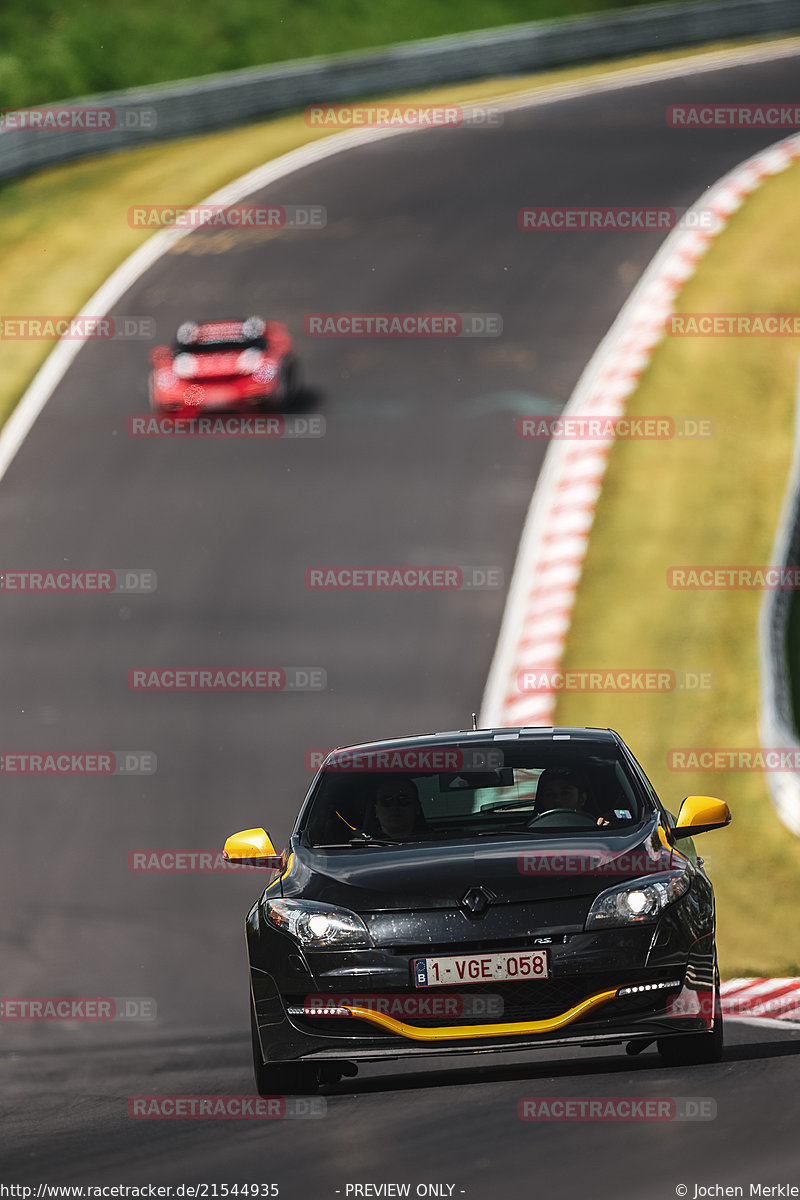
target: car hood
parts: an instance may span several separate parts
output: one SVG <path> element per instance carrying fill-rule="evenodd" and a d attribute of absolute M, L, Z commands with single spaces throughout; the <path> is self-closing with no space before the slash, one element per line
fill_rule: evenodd
<path fill-rule="evenodd" d="M 682 856 L 662 845 L 656 821 L 628 832 L 541 839 L 510 837 L 430 843 L 401 848 L 377 847 L 317 850 L 294 844 L 290 869 L 283 880 L 283 894 L 328 902 L 361 912 L 459 908 L 467 890 L 479 886 L 490 892 L 493 904 L 595 895 L 616 883 L 666 869 L 684 860 Z"/>

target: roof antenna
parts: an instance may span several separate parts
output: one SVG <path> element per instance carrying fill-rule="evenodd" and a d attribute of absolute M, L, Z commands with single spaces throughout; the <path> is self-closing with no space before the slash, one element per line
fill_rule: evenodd
<path fill-rule="evenodd" d="M 474 711 L 472 714 L 472 727 L 473 731 L 477 731 L 478 727 L 477 722 L 477 715 Z"/>

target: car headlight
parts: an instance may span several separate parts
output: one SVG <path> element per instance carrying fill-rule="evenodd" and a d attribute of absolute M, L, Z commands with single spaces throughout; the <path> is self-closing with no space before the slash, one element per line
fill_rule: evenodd
<path fill-rule="evenodd" d="M 240 374 L 252 374 L 259 366 L 262 360 L 261 354 L 257 349 L 249 348 L 243 351 L 238 355 L 237 362 L 237 369 Z"/>
<path fill-rule="evenodd" d="M 242 333 L 245 338 L 255 338 L 263 336 L 266 326 L 264 320 L 256 316 L 251 316 L 244 321 L 242 327 Z"/>
<path fill-rule="evenodd" d="M 615 886 L 601 893 L 592 903 L 586 922 L 586 929 L 629 925 L 639 923 L 654 922 L 666 907 L 686 894 L 690 887 L 690 877 L 688 871 L 668 872 Z"/>
<path fill-rule="evenodd" d="M 184 379 L 192 378 L 196 372 L 197 366 L 197 361 L 196 356 L 186 353 L 180 353 L 173 359 L 173 371 L 179 378 Z"/>
<path fill-rule="evenodd" d="M 266 917 L 273 925 L 294 937 L 305 947 L 322 949 L 341 946 L 356 947 L 370 945 L 367 928 L 361 918 L 355 913 L 320 902 L 288 899 L 265 900 L 263 907 Z"/>
<path fill-rule="evenodd" d="M 196 339 L 199 332 L 199 327 L 196 322 L 189 321 L 181 324 L 177 330 L 176 339 L 179 344 L 184 345 L 193 343 Z"/>
<path fill-rule="evenodd" d="M 255 369 L 253 376 L 254 380 L 259 383 L 265 383 L 270 382 L 275 378 L 277 371 L 273 363 L 268 362 Z"/>

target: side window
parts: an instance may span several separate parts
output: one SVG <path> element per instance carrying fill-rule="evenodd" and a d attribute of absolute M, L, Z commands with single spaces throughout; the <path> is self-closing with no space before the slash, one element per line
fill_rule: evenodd
<path fill-rule="evenodd" d="M 648 792 L 658 810 L 662 814 L 666 827 L 670 830 L 674 829 L 677 822 L 677 816 L 663 805 L 641 766 L 637 763 L 640 776 L 645 784 Z M 691 862 L 696 865 L 698 857 L 693 839 L 686 838 L 677 843 L 675 848 Z"/>
<path fill-rule="evenodd" d="M 638 773 L 639 778 L 645 786 L 645 789 L 656 808 L 664 817 L 666 826 L 670 829 L 674 827 L 677 818 L 665 808 L 649 779 L 640 764 L 631 756 L 632 761 Z"/>
<path fill-rule="evenodd" d="M 632 789 L 630 780 L 620 762 L 614 762 L 614 780 L 610 795 L 605 799 L 611 802 L 610 807 L 614 818 L 621 821 L 629 819 L 633 822 L 638 822 L 642 815 L 642 804 Z"/>

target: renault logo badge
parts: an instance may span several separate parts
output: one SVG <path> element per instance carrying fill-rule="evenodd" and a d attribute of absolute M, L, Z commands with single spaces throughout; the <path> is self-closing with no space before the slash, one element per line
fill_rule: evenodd
<path fill-rule="evenodd" d="M 466 912 L 468 916 L 475 917 L 483 916 L 494 897 L 492 893 L 482 886 L 470 887 L 462 898 L 461 902 L 461 906 Z"/>

